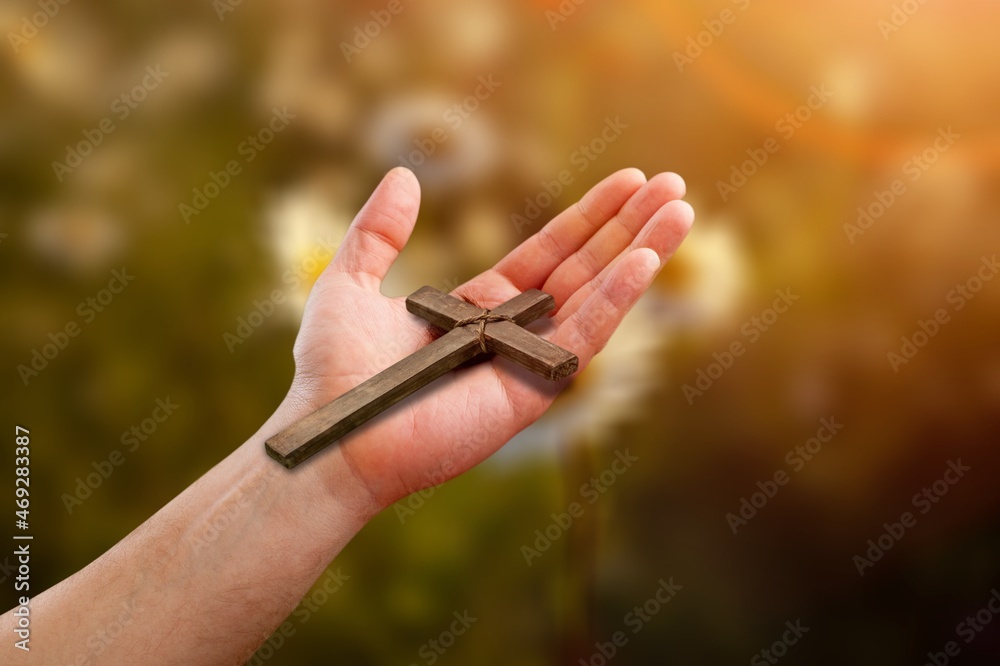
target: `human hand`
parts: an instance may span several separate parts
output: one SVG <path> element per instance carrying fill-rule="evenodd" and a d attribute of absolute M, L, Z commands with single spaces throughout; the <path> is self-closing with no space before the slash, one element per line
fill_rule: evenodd
<path fill-rule="evenodd" d="M 548 339 L 578 355 L 581 372 L 595 354 L 601 350 L 622 319 L 686 236 L 695 216 L 690 206 L 679 199 L 685 194 L 684 182 L 676 174 L 660 174 L 648 181 L 639 170 L 629 169 L 611 175 L 491 268 L 458 288 L 452 294 L 485 308 L 492 308 L 531 288 L 541 289 L 556 298 Z M 419 186 L 413 173 L 399 167 L 388 173 L 351 225 L 336 256 L 312 288 L 294 350 L 296 373 L 286 403 L 303 414 L 318 408 L 431 341 L 434 335 L 429 324 L 407 312 L 404 298 L 387 298 L 380 293 L 381 282 L 414 228 L 419 206 Z M 413 492 L 457 476 L 485 459 L 544 412 L 567 381 L 551 384 L 499 357 L 441 378 L 315 456 L 310 465 L 326 465 L 330 459 L 341 458 L 369 494 L 375 511 Z"/>
<path fill-rule="evenodd" d="M 420 190 L 412 173 L 399 168 L 389 173 L 350 227 L 336 256 L 313 287 L 294 350 L 297 371 L 284 403 L 258 432 L 105 554 L 78 573 L 31 599 L 36 634 L 53 638 L 39 643 L 43 663 L 79 662 L 81 647 L 113 625 L 122 629 L 116 639 L 102 648 L 101 659 L 114 663 L 243 663 L 295 608 L 317 578 L 371 516 L 403 496 L 457 475 L 483 460 L 543 413 L 561 388 L 502 358 L 457 370 L 412 395 L 293 470 L 284 469 L 262 452 L 265 439 L 432 340 L 430 325 L 407 312 L 404 299 L 381 296 L 380 283 L 411 233 L 417 214 Z M 556 299 L 548 339 L 578 356 L 581 370 L 599 350 L 690 229 L 694 212 L 680 200 L 685 185 L 676 175 L 663 174 L 648 181 L 635 169 L 613 174 L 490 269 L 455 290 L 456 295 L 489 309 L 530 288 L 541 288 Z M 0 631 L 11 632 L 19 620 L 12 611 L 0 616 Z M 197 640 L 202 636 L 224 636 L 224 640 Z M 127 621 L 121 619 L 121 606 L 128 608 Z"/>

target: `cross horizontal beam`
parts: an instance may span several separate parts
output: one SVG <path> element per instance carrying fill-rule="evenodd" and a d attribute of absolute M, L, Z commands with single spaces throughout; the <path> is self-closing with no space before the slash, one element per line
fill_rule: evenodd
<path fill-rule="evenodd" d="M 488 351 L 507 357 L 533 372 L 551 381 L 556 381 L 574 373 L 578 367 L 578 360 L 575 355 L 521 327 L 552 310 L 555 304 L 552 296 L 536 289 L 532 289 L 522 293 L 490 311 L 491 314 L 510 317 L 511 321 L 499 321 L 488 324 L 485 329 L 485 343 Z M 430 287 L 424 287 L 407 298 L 406 304 L 409 311 L 446 330 L 452 330 L 456 323 L 483 312 L 480 308 Z"/>

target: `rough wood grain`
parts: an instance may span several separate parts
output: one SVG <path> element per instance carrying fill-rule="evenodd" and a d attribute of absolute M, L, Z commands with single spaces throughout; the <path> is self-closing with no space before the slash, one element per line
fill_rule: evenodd
<path fill-rule="evenodd" d="M 451 330 L 458 321 L 481 313 L 484 309 L 430 287 L 424 287 L 407 298 L 406 303 L 408 311 L 445 330 Z M 535 320 L 553 309 L 555 304 L 552 296 L 536 289 L 525 291 L 490 311 L 495 314 L 507 316 L 522 326 Z"/>
<path fill-rule="evenodd" d="M 488 351 L 506 357 L 548 380 L 555 381 L 570 375 L 578 369 L 578 360 L 575 355 L 522 328 L 520 328 L 555 308 L 553 296 L 534 289 L 522 293 L 490 311 L 492 314 L 508 316 L 515 322 L 492 322 L 485 328 L 486 344 Z M 469 317 L 482 313 L 482 309 L 430 287 L 424 287 L 407 298 L 407 310 L 448 331 L 458 322 Z"/>
<path fill-rule="evenodd" d="M 451 330 L 457 322 L 465 318 L 480 314 L 483 310 L 467 302 L 451 296 L 431 287 L 424 287 L 406 298 L 406 307 L 409 312 L 423 319 L 444 330 Z"/>
<path fill-rule="evenodd" d="M 493 309 L 492 314 L 508 317 L 510 321 L 490 321 L 485 324 L 467 324 L 455 329 L 456 324 L 482 314 L 483 309 L 429 287 L 424 287 L 407 298 L 406 305 L 408 310 L 447 332 L 435 341 L 396 363 L 268 440 L 266 446 L 267 454 L 286 467 L 292 468 L 396 403 L 450 371 L 470 361 L 497 353 L 550 380 L 558 380 L 576 372 L 579 363 L 576 356 L 521 327 L 555 308 L 553 297 L 538 290 L 528 290 Z M 483 334 L 483 341 L 488 353 L 483 353 L 480 341 L 480 329 Z"/>
<path fill-rule="evenodd" d="M 502 321 L 490 324 L 485 329 L 486 344 L 488 349 L 521 365 L 527 369 L 551 381 L 562 379 L 574 373 L 578 368 L 578 359 L 575 355 L 556 345 L 511 322 Z"/>
<path fill-rule="evenodd" d="M 520 294 L 491 310 L 492 313 L 510 317 L 518 326 L 523 326 L 535 320 L 554 309 L 555 305 L 554 299 L 551 295 L 536 289 L 531 289 Z"/>
<path fill-rule="evenodd" d="M 357 386 L 268 440 L 265 445 L 268 455 L 290 469 L 417 390 L 481 353 L 476 331 L 463 328 L 453 330 Z"/>

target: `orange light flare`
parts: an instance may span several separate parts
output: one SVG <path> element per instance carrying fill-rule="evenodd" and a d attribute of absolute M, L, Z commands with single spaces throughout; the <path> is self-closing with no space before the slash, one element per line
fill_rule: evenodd
<path fill-rule="evenodd" d="M 695 62 L 700 80 L 704 81 L 722 98 L 744 113 L 745 117 L 769 132 L 775 121 L 802 103 L 800 90 L 793 91 L 766 78 L 761 72 L 743 64 L 745 60 L 723 36 L 706 49 Z M 854 127 L 823 114 L 817 114 L 796 133 L 796 141 L 827 154 L 834 155 L 874 168 L 897 166 L 900 156 L 908 155 L 926 143 L 927 131 L 896 131 L 883 127 L 874 128 Z M 695 14 L 676 3 L 658 3 L 646 13 L 675 46 L 670 52 L 679 51 L 688 38 L 705 29 L 702 20 L 716 18 L 717 13 Z M 1000 129 L 989 127 L 976 128 L 964 126 L 962 130 L 963 141 L 953 150 L 968 166 L 996 168 L 1000 155 Z M 974 14 L 982 8 L 949 6 L 953 20 L 943 25 L 934 24 L 935 29 L 953 32 L 948 41 L 964 42 L 970 37 L 967 31 L 969 21 L 976 26 L 984 19 Z M 965 71 L 955 74 L 970 77 L 968 86 L 973 86 L 980 77 L 982 90 L 994 87 L 992 75 L 985 63 L 982 68 L 974 72 Z M 880 39 L 876 19 L 871 22 L 875 39 Z M 942 45 L 929 44 L 928 49 L 939 52 Z M 753 6 L 747 11 L 763 11 L 769 8 Z M 782 9 L 773 7 L 769 10 L 776 15 Z M 887 17 L 892 7 L 887 7 L 883 13 Z"/>

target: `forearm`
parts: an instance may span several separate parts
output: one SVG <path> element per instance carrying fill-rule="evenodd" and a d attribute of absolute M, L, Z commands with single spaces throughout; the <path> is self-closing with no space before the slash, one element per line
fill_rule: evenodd
<path fill-rule="evenodd" d="M 262 441 L 303 413 L 285 405 L 252 438 L 96 561 L 32 601 L 32 651 L 46 663 L 75 664 L 114 663 L 243 663 L 292 610 L 332 560 L 375 511 L 371 502 L 336 450 L 330 453 L 334 464 L 306 465 L 292 472 L 266 457 Z M 14 621 L 9 612 L 0 621 L 0 631 L 10 636 Z"/>

